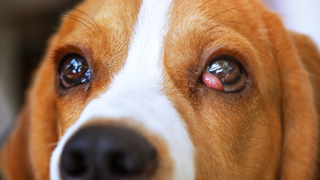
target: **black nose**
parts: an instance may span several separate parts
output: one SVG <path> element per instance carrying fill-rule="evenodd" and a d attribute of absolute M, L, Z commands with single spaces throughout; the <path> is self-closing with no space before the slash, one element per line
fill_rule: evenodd
<path fill-rule="evenodd" d="M 78 132 L 68 141 L 63 150 L 60 163 L 61 176 L 63 180 L 120 180 L 124 179 L 129 180 L 139 180 L 150 179 L 156 168 L 157 162 L 157 154 L 155 148 L 149 142 L 136 132 L 126 128 L 118 126 L 92 126 L 90 127 L 85 127 Z"/>

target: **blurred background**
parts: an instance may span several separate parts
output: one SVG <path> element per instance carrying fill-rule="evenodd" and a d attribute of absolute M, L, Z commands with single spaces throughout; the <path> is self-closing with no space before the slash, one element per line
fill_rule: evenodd
<path fill-rule="evenodd" d="M 1 0 L 0 3 L 0 143 L 8 130 L 12 126 L 24 100 L 25 91 L 31 79 L 32 73 L 39 63 L 45 50 L 48 38 L 57 28 L 63 13 L 74 6 L 75 4 L 80 2 L 80 0 Z"/>
<path fill-rule="evenodd" d="M 10 128 L 14 123 L 20 108 L 24 101 L 24 93 L 30 81 L 32 73 L 40 61 L 46 47 L 48 37 L 56 30 L 62 14 L 81 0 L 1 0 L 0 5 L 0 144 L 3 139 Z M 281 13 L 288 28 L 309 35 L 320 45 L 320 10 L 320 0 L 265 0 L 265 3 L 272 9 Z"/>

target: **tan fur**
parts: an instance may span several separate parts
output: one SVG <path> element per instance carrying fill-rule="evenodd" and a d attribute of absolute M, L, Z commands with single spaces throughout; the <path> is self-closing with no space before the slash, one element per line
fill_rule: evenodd
<path fill-rule="evenodd" d="M 306 70 L 301 59 L 304 55 L 299 55 L 284 27 L 279 25 L 283 24 L 276 15 L 271 13 L 265 16 L 266 21 L 273 47 L 274 54 L 277 61 L 279 70 L 281 74 L 282 95 L 283 127 L 283 149 L 281 175 L 281 179 L 312 179 L 315 171 L 315 161 L 317 157 L 318 125 L 316 110 L 316 107 L 314 103 L 314 93 L 317 93 L 312 88 L 308 73 L 313 73 Z M 311 49 L 306 53 L 318 53 L 315 49 Z M 319 61 L 320 59 L 312 59 L 315 61 Z"/>
<path fill-rule="evenodd" d="M 285 180 L 300 179 L 307 180 L 316 179 L 319 168 L 316 166 L 319 148 L 318 137 L 320 105 L 320 72 L 320 53 L 311 40 L 305 36 L 286 30 L 278 15 L 268 10 L 259 2 L 255 0 L 224 1 L 212 0 L 174 0 L 170 14 L 169 29 L 164 42 L 165 92 L 187 125 L 189 134 L 195 148 L 195 161 L 196 179 L 202 180 L 213 179 L 242 179 L 249 180 L 264 179 Z M 123 0 L 93 0 L 84 2 L 69 13 L 70 17 L 87 19 L 84 25 L 71 18 L 64 18 L 61 28 L 51 39 L 46 56 L 37 72 L 28 94 L 27 103 L 19 119 L 19 123 L 1 152 L 0 165 L 9 179 L 31 179 L 44 180 L 49 179 L 49 163 L 52 151 L 63 134 L 78 118 L 82 111 L 89 102 L 107 89 L 111 78 L 122 66 L 127 55 L 130 38 L 139 12 L 141 1 Z M 196 82 L 210 60 L 220 55 L 233 55 L 244 65 L 248 75 L 248 80 L 244 89 L 236 93 L 226 93 L 210 89 Z M 64 54 L 74 51 L 87 59 L 95 75 L 91 84 L 73 88 L 66 92 L 57 88 L 57 65 Z M 124 125 L 135 129 L 155 144 L 161 157 L 160 167 L 154 179 L 171 179 L 173 171 L 170 156 L 164 141 L 125 119 Z M 95 22 L 90 17 L 94 18 Z"/>
<path fill-rule="evenodd" d="M 30 107 L 24 107 L 24 109 L 21 113 L 19 118 L 19 123 L 14 130 L 11 135 L 6 144 L 2 149 L 2 156 L 0 156 L 0 166 L 9 172 L 5 174 L 7 179 L 27 179 L 25 180 L 33 179 L 33 175 L 29 157 L 28 155 L 29 131 L 29 121 L 27 118 L 29 115 Z"/>
<path fill-rule="evenodd" d="M 172 93 L 172 101 L 176 102 L 176 107 L 183 115 L 196 148 L 197 179 L 244 179 L 275 179 L 279 164 L 281 133 L 279 82 L 275 63 L 268 48 L 268 35 L 259 12 L 254 11 L 259 5 L 242 1 L 241 3 L 221 3 L 217 1 L 199 1 L 195 2 L 179 1 L 173 9 L 177 11 L 177 16 L 173 13 L 167 40 L 165 47 L 165 63 L 168 73 L 179 93 L 185 97 L 177 98 L 177 92 Z M 217 91 L 213 91 L 205 86 L 197 84 L 197 79 L 205 67 L 213 58 L 225 54 L 233 55 L 246 65 L 251 78 L 247 84 L 245 89 L 239 93 L 224 93 Z M 248 25 L 246 18 L 239 17 L 248 17 L 254 21 Z M 230 8 L 230 10 L 216 16 L 215 15 Z M 217 26 L 221 23 L 236 22 Z M 208 21 L 211 17 L 215 17 Z"/>

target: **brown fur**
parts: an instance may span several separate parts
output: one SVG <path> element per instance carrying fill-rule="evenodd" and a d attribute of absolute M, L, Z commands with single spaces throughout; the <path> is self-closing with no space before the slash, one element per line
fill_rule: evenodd
<path fill-rule="evenodd" d="M 286 30 L 278 15 L 268 10 L 257 0 L 226 1 L 208 0 L 195 1 L 175 0 L 173 3 L 168 33 L 164 43 L 165 92 L 173 103 L 188 127 L 188 131 L 195 148 L 195 159 L 196 179 L 279 179 L 283 180 L 302 179 L 307 180 L 316 179 L 319 168 L 316 167 L 318 156 L 318 125 L 320 109 L 320 76 L 318 70 L 320 66 L 320 54 L 317 48 L 309 38 Z M 26 105 L 19 119 L 19 123 L 4 147 L 0 159 L 0 164 L 9 179 L 33 179 L 44 180 L 49 179 L 49 163 L 51 154 L 60 137 L 75 122 L 86 105 L 101 93 L 107 91 L 111 76 L 121 69 L 128 52 L 128 46 L 140 6 L 142 1 L 94 0 L 85 2 L 69 13 L 71 17 L 80 17 L 87 20 L 84 25 L 70 18 L 65 18 L 58 33 L 51 38 L 47 53 L 31 87 Z M 248 80 L 244 89 L 236 93 L 226 93 L 210 89 L 196 82 L 206 66 L 214 57 L 225 54 L 234 56 L 244 65 L 248 75 Z M 66 92 L 56 86 L 57 77 L 56 72 L 58 62 L 62 56 L 71 51 L 80 54 L 88 60 L 94 74 L 92 84 L 73 88 Z M 162 158 L 162 167 L 156 175 L 156 179 L 171 177 L 170 158 L 163 142 L 145 130 L 133 125 L 131 127 L 144 135 L 157 146 Z M 95 23 L 88 15 L 92 15 Z M 164 177 L 166 169 L 169 173 Z"/>

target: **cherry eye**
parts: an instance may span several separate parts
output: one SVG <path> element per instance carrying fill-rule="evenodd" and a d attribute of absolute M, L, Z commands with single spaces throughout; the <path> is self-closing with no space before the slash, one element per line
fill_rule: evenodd
<path fill-rule="evenodd" d="M 232 57 L 227 56 L 223 56 L 223 57 L 216 58 L 215 60 L 208 65 L 206 70 L 202 75 L 202 80 L 205 85 L 209 87 L 220 91 L 231 92 L 239 90 L 243 88 L 245 84 L 246 80 L 246 75 L 241 64 L 240 64 Z"/>
<path fill-rule="evenodd" d="M 79 84 L 87 83 L 91 81 L 91 75 L 89 67 L 86 60 L 82 57 L 79 55 L 75 54 L 71 54 L 66 56 L 62 59 L 59 71 L 59 75 L 60 77 L 61 83 L 64 87 L 69 88 Z"/>

